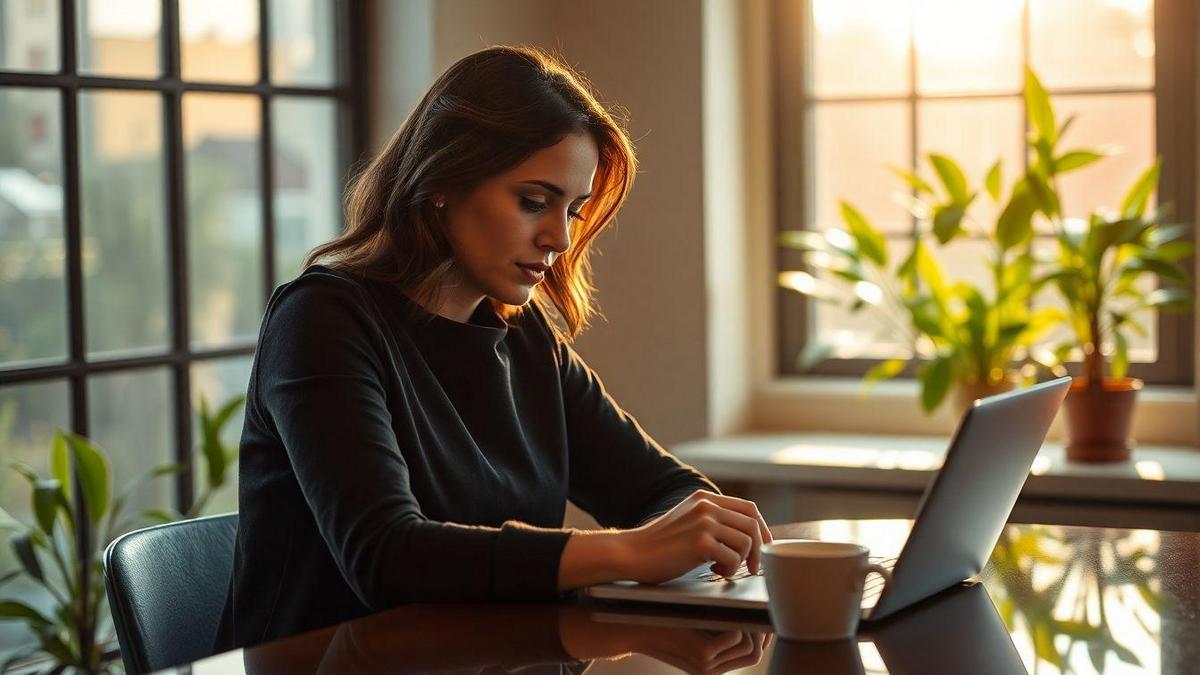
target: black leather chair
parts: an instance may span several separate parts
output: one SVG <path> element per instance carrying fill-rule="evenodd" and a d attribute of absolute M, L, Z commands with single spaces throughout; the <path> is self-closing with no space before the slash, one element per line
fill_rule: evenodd
<path fill-rule="evenodd" d="M 141 529 L 119 537 L 107 547 L 104 557 L 105 585 L 124 664 L 128 673 L 144 673 L 194 661 L 211 655 L 232 569 L 238 516 L 234 513 L 199 518 Z"/>

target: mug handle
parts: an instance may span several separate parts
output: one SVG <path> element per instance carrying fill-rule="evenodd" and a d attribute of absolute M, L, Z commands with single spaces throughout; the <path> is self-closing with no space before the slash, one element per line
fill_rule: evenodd
<path fill-rule="evenodd" d="M 864 577 L 873 572 L 878 574 L 884 579 L 884 591 L 881 591 L 881 594 L 889 588 L 892 583 L 893 579 L 891 570 L 877 563 L 869 564 L 864 573 Z"/>

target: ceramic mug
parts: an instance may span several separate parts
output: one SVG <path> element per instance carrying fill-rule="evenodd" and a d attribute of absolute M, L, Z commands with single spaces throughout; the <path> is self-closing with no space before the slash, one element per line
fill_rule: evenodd
<path fill-rule="evenodd" d="M 889 569 L 869 562 L 869 549 L 858 544 L 804 540 L 776 540 L 761 547 L 769 604 L 769 614 L 776 633 L 785 639 L 811 641 L 829 641 L 845 639 L 855 634 L 860 616 L 865 578 L 868 573 L 875 572 L 883 577 L 885 585 L 890 585 L 892 578 Z"/>

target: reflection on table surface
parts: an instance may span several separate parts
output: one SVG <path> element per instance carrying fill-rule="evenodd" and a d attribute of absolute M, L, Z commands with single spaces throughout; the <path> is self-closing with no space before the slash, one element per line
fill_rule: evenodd
<path fill-rule="evenodd" d="M 1015 525 L 1007 527 L 978 583 L 969 583 L 923 602 L 884 622 L 862 625 L 857 639 L 842 643 L 808 644 L 776 639 L 765 613 L 600 603 L 439 605 L 407 606 L 299 636 L 193 663 L 193 673 L 372 673 L 376 672 L 531 673 L 1014 673 L 1200 673 L 1200 534 L 1152 531 Z M 775 536 L 861 541 L 877 551 L 898 551 L 911 524 L 902 519 L 803 523 L 772 528 Z"/>

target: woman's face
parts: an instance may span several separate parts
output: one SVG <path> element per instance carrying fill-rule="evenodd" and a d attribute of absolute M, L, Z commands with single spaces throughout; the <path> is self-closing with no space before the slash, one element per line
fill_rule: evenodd
<path fill-rule="evenodd" d="M 578 218 L 578 210 L 590 195 L 598 161 L 598 148 L 589 133 L 570 134 L 555 145 L 538 151 L 514 168 L 486 180 L 470 193 L 459 197 L 447 196 L 444 207 L 448 233 L 461 272 L 458 284 L 445 289 L 439 314 L 465 322 L 485 295 L 510 305 L 522 305 L 529 301 L 534 287 L 545 277 L 528 267 L 550 266 L 569 248 L 574 224 Z"/>

